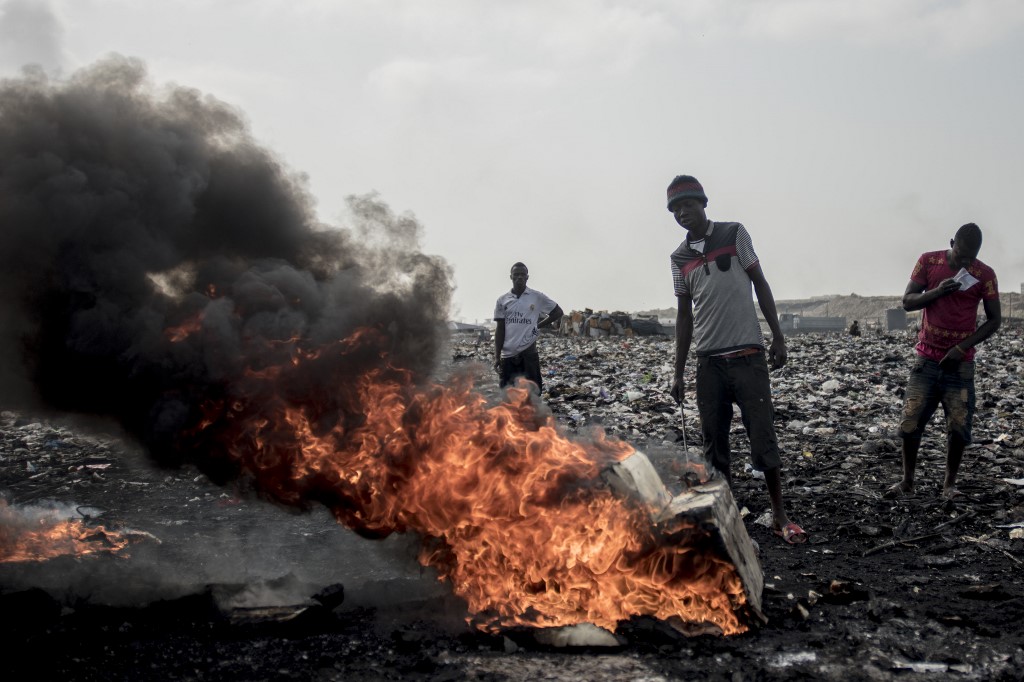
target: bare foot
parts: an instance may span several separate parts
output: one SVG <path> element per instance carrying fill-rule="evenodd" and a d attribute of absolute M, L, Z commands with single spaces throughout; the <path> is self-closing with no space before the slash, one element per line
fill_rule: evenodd
<path fill-rule="evenodd" d="M 906 485 L 901 481 L 887 489 L 882 495 L 882 499 L 897 499 L 906 495 L 912 494 L 914 490 L 912 485 Z"/>
<path fill-rule="evenodd" d="M 950 486 L 948 487 L 944 487 L 942 494 L 942 497 L 946 500 L 953 500 L 964 496 L 955 486 Z"/>

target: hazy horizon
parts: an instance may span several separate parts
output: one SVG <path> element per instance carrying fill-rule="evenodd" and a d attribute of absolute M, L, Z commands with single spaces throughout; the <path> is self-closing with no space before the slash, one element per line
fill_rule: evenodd
<path fill-rule="evenodd" d="M 823 295 L 900 296 L 920 253 L 944 248 L 959 225 L 976 221 L 985 233 L 980 258 L 995 269 L 1003 291 L 1018 292 L 1024 279 L 1024 242 L 1016 202 L 1024 153 L 1024 89 L 1014 85 L 1024 56 L 1024 3 L 1007 0 L 866 0 L 856 3 L 807 0 L 692 2 L 633 0 L 498 3 L 488 0 L 362 2 L 357 0 L 172 0 L 155 4 L 116 0 L 0 0 L 0 78 L 19 77 L 30 63 L 59 80 L 114 53 L 143 60 L 153 83 L 189 86 L 241 112 L 254 136 L 306 184 L 324 224 L 347 225 L 346 196 L 374 193 L 396 213 L 414 216 L 422 228 L 422 248 L 452 264 L 456 287 L 450 319 L 489 320 L 515 260 L 529 264 L 531 283 L 569 310 L 587 308 L 633 311 L 674 307 L 668 256 L 683 236 L 664 206 L 665 187 L 680 172 L 698 176 L 709 195 L 708 217 L 745 223 L 777 300 Z"/>

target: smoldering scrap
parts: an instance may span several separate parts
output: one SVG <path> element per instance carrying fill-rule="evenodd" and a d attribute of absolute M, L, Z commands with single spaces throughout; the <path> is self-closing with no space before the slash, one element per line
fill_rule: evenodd
<path fill-rule="evenodd" d="M 450 582 L 481 628 L 592 623 L 609 628 L 637 613 L 713 621 L 724 633 L 744 630 L 736 612 L 745 597 L 728 561 L 660 541 L 644 506 L 616 495 L 600 481 L 600 471 L 633 452 L 627 444 L 602 438 L 572 442 L 532 405 L 527 391 L 512 391 L 504 404 L 488 406 L 465 375 L 444 386 L 430 381 L 451 293 L 451 270 L 442 259 L 420 253 L 416 220 L 395 214 L 374 195 L 349 199 L 353 228 L 321 225 L 302 181 L 253 139 L 240 113 L 187 87 L 154 88 L 139 61 L 114 56 L 57 83 L 35 72 L 0 85 L 0 220 L 4 226 L 0 282 L 11 295 L 0 306 L 2 400 L 10 405 L 113 417 L 166 467 L 190 461 L 218 483 L 246 476 L 263 496 L 294 507 L 323 502 L 341 522 L 369 537 L 410 530 L 425 538 L 420 560 Z"/>

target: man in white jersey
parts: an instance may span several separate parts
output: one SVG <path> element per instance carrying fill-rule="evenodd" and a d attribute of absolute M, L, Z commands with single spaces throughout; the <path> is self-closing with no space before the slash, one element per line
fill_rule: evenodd
<path fill-rule="evenodd" d="M 536 341 L 539 334 L 538 328 L 556 323 L 564 313 L 557 303 L 543 293 L 527 287 L 528 269 L 522 262 L 516 262 L 511 269 L 512 289 L 498 298 L 494 314 L 496 323 L 495 340 L 495 369 L 498 373 L 501 387 L 512 385 L 516 377 L 522 376 L 536 385 L 539 392 L 542 387 L 542 379 Z"/>

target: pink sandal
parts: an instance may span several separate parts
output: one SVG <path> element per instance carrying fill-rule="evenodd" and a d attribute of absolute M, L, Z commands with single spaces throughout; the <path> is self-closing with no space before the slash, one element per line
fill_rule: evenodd
<path fill-rule="evenodd" d="M 806 542 L 808 538 L 808 533 L 801 528 L 800 526 L 793 522 L 790 522 L 781 529 L 773 529 L 774 534 L 782 538 L 787 544 L 802 544 Z"/>

